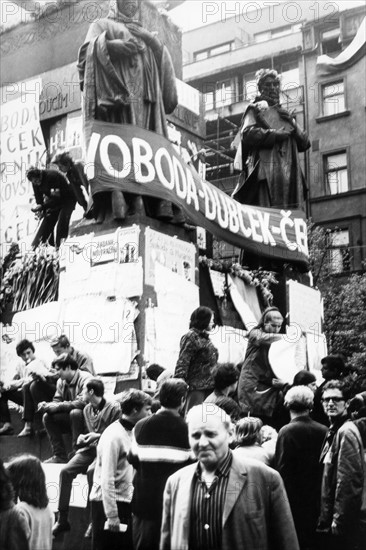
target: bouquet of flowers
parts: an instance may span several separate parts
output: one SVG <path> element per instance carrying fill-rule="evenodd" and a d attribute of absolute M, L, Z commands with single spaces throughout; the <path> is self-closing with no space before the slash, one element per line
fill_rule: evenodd
<path fill-rule="evenodd" d="M 9 261 L 10 250 L 4 259 L 2 267 L 2 283 L 0 289 L 0 314 L 4 311 L 8 303 L 12 301 L 12 308 L 13 312 L 34 308 L 50 301 L 57 300 L 59 276 L 59 260 L 58 253 L 54 248 L 47 245 L 41 245 L 35 250 L 27 253 L 22 256 L 19 252 Z"/>

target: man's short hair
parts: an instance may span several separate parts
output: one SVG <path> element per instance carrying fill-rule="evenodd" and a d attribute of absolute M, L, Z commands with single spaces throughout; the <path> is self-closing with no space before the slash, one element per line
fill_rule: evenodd
<path fill-rule="evenodd" d="M 89 390 L 94 390 L 94 394 L 98 397 L 103 397 L 104 393 L 104 385 L 103 381 L 98 378 L 92 378 L 88 380 L 86 384 L 86 388 Z"/>
<path fill-rule="evenodd" d="M 326 383 L 322 389 L 322 395 L 324 395 L 324 392 L 327 390 L 335 389 L 339 390 L 342 394 L 345 400 L 348 400 L 351 396 L 352 398 L 350 389 L 343 381 L 339 380 L 331 380 L 327 382 Z"/>
<path fill-rule="evenodd" d="M 205 402 L 200 405 L 195 406 L 190 409 L 187 414 L 186 419 L 187 424 L 190 424 L 194 417 L 199 416 L 202 420 L 204 422 L 211 416 L 219 417 L 226 430 L 231 430 L 233 426 L 231 420 L 230 416 L 222 409 L 216 405 L 212 403 Z"/>
<path fill-rule="evenodd" d="M 68 151 L 64 151 L 64 152 L 56 154 L 53 158 L 51 162 L 54 164 L 58 165 L 60 164 L 70 166 L 73 164 L 73 160 L 69 152 Z"/>
<path fill-rule="evenodd" d="M 239 372 L 236 366 L 232 363 L 223 363 L 217 365 L 212 372 L 214 381 L 214 386 L 216 390 L 223 390 L 229 386 L 235 383 L 239 378 Z"/>
<path fill-rule="evenodd" d="M 70 367 L 72 371 L 73 370 L 77 370 L 79 368 L 77 363 L 73 357 L 69 354 L 64 353 L 55 358 L 52 362 L 52 366 L 56 368 L 64 370 L 68 367 Z"/>
<path fill-rule="evenodd" d="M 299 385 L 293 387 L 289 389 L 285 396 L 284 403 L 286 407 L 293 411 L 301 412 L 312 409 L 314 401 L 314 394 L 312 390 L 308 387 L 303 385 Z"/>
<path fill-rule="evenodd" d="M 162 406 L 168 408 L 175 408 L 179 407 L 182 403 L 182 398 L 186 397 L 188 390 L 188 386 L 184 380 L 175 378 L 171 378 L 164 381 L 161 386 L 159 392 L 159 399 Z"/>
<path fill-rule="evenodd" d="M 54 338 L 50 341 L 50 346 L 53 347 L 59 346 L 65 348 L 66 348 L 70 346 L 70 342 L 66 335 L 63 334 L 59 336 Z"/>
<path fill-rule="evenodd" d="M 22 339 L 16 346 L 16 352 L 18 356 L 21 356 L 27 349 L 31 349 L 34 354 L 35 350 L 34 346 L 32 342 L 26 339 Z"/>
<path fill-rule="evenodd" d="M 118 397 L 118 402 L 120 403 L 122 414 L 130 415 L 134 409 L 141 410 L 143 406 L 152 404 L 152 398 L 148 394 L 141 390 L 134 389 L 130 389 L 121 393 Z"/>
<path fill-rule="evenodd" d="M 36 179 L 41 178 L 42 173 L 41 170 L 35 167 L 30 167 L 26 174 L 27 177 L 29 181 L 31 181 L 36 178 Z"/>
<path fill-rule="evenodd" d="M 343 356 L 340 354 L 335 354 L 333 355 L 329 355 L 321 359 L 321 364 L 324 365 L 330 369 L 337 372 L 337 375 L 341 375 L 345 370 L 345 362 Z"/>
<path fill-rule="evenodd" d="M 146 373 L 148 377 L 152 380 L 156 381 L 160 374 L 166 370 L 165 368 L 155 363 L 153 363 L 146 368 Z"/>

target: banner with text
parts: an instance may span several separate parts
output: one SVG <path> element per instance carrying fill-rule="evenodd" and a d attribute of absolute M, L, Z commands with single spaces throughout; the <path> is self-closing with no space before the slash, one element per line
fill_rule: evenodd
<path fill-rule="evenodd" d="M 1 103 L 1 121 L 0 125 L 1 155 L 0 182 L 1 204 L 1 233 L 2 253 L 7 253 L 6 244 L 15 241 L 29 243 L 38 223 L 31 209 L 33 198 L 33 187 L 26 177 L 26 171 L 32 165 L 40 165 L 41 161 L 45 162 L 45 145 L 39 121 L 39 94 L 41 87 L 40 78 L 17 85 L 14 85 L 14 90 L 20 90 L 16 98 L 11 94 L 1 93 L 1 97 L 6 101 Z"/>
<path fill-rule="evenodd" d="M 246 249 L 263 256 L 298 262 L 306 267 L 308 262 L 307 231 L 305 215 L 302 211 L 280 210 L 242 205 L 208 182 L 200 178 L 197 172 L 178 155 L 173 146 L 166 138 L 150 131 L 131 125 L 118 125 L 109 123 L 94 121 L 90 129 L 86 171 L 93 194 L 117 189 L 133 193 L 166 199 L 180 205 L 188 217 L 196 224 L 203 227 L 221 239 L 235 246 Z"/>

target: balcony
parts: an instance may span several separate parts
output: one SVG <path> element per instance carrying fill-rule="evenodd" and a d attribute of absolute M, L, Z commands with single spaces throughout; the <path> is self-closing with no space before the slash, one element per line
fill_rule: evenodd
<path fill-rule="evenodd" d="M 194 81 L 223 73 L 226 69 L 242 68 L 244 63 L 247 64 L 251 62 L 264 60 L 284 52 L 299 50 L 302 48 L 302 31 L 292 33 L 291 35 L 272 39 L 266 42 L 257 43 L 253 43 L 225 53 L 205 59 L 187 64 L 183 68 L 183 80 L 186 82 Z"/>

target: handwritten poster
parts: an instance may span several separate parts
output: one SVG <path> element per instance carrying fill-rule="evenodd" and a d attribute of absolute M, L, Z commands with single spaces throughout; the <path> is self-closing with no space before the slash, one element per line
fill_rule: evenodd
<path fill-rule="evenodd" d="M 162 233 L 147 228 L 145 234 L 145 253 L 146 257 L 145 264 L 145 283 L 154 286 L 155 282 L 155 266 L 158 264 L 177 274 L 181 278 L 194 283 L 195 279 L 195 259 L 196 249 L 194 245 L 181 240 L 176 237 L 171 237 Z"/>

